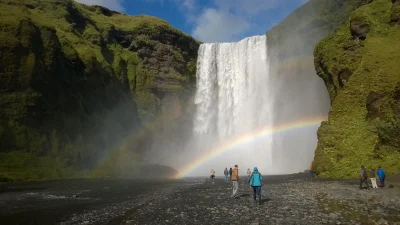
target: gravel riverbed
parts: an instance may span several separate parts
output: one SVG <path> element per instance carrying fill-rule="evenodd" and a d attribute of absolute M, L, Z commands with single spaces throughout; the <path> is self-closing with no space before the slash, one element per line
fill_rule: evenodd
<path fill-rule="evenodd" d="M 259 203 L 253 201 L 252 190 L 247 183 L 245 177 L 241 178 L 239 186 L 239 198 L 231 198 L 232 190 L 231 184 L 227 183 L 221 178 L 217 178 L 214 184 L 204 178 L 196 178 L 180 180 L 149 181 L 139 180 L 84 180 L 43 182 L 19 184 L 10 184 L 0 191 L 0 218 L 1 224 L 39 224 L 43 225 L 52 224 L 72 225 L 79 224 L 140 225 L 151 224 L 202 224 L 247 224 L 251 225 L 270 224 L 400 224 L 400 188 L 392 188 L 358 190 L 358 180 L 309 179 L 306 175 L 297 175 L 264 176 L 262 195 L 263 200 Z"/>
<path fill-rule="evenodd" d="M 231 199 L 232 190 L 231 185 L 226 183 L 221 179 L 217 179 L 214 185 L 209 181 L 202 184 L 193 186 L 187 189 L 178 191 L 168 196 L 161 196 L 133 210 L 126 217 L 117 219 L 113 224 L 241 224 L 257 225 L 262 224 L 400 224 L 400 189 L 394 188 L 358 190 L 358 181 L 338 180 L 310 180 L 294 175 L 265 177 L 262 192 L 262 203 L 254 203 L 252 190 L 246 182 L 246 178 L 242 178 L 240 182 L 240 198 Z"/>

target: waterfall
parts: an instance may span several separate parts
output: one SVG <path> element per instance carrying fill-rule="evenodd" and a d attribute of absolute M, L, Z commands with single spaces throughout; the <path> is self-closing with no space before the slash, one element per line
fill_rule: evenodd
<path fill-rule="evenodd" d="M 152 151 L 147 151 L 147 159 L 150 162 L 174 167 L 185 176 L 209 175 L 211 168 L 215 169 L 217 175 L 222 175 L 225 167 L 232 167 L 237 164 L 242 176 L 248 168 L 257 166 L 263 174 L 284 174 L 304 171 L 311 163 L 318 140 L 316 133 L 321 121 L 326 119 L 330 106 L 329 95 L 322 79 L 316 75 L 312 54 L 305 49 L 303 55 L 294 54 L 287 45 L 268 45 L 267 36 L 252 36 L 235 43 L 211 43 L 201 44 L 198 52 L 196 92 L 188 108 L 192 118 L 180 122 L 191 128 L 192 132 L 188 129 L 174 138 L 156 137 Z M 285 124 L 287 128 L 271 135 L 265 135 L 259 131 L 278 128 Z"/>
<path fill-rule="evenodd" d="M 202 44 L 199 50 L 197 68 L 197 88 L 195 97 L 196 111 L 194 122 L 194 128 L 198 149 L 203 154 L 214 147 L 252 133 L 260 129 L 268 128 L 273 126 L 273 102 L 271 90 L 269 62 L 267 51 L 267 37 L 265 35 L 246 38 L 236 43 L 218 43 Z M 272 142 L 271 137 L 264 137 L 259 140 L 244 145 L 236 146 L 238 149 L 227 152 L 205 164 L 211 167 L 218 166 L 220 170 L 227 166 L 229 168 L 236 164 L 243 170 L 257 166 L 264 171 L 271 170 L 272 165 L 271 148 Z"/>

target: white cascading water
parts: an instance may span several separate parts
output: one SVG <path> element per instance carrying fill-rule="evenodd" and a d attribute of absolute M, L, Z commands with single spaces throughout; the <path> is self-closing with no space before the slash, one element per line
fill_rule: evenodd
<path fill-rule="evenodd" d="M 197 89 L 195 100 L 197 110 L 194 123 L 194 129 L 198 148 L 197 150 L 200 156 L 224 143 L 228 145 L 244 135 L 254 136 L 258 130 L 273 127 L 273 102 L 269 79 L 269 63 L 267 51 L 267 37 L 264 35 L 246 38 L 236 43 L 218 43 L 202 44 L 199 49 L 197 69 Z M 241 145 L 234 145 L 235 148 L 209 160 L 196 169 L 196 174 L 203 174 L 211 168 L 218 167 L 220 174 L 225 167 L 232 167 L 237 163 L 243 172 L 248 168 L 258 167 L 267 174 L 272 168 L 272 158 L 271 149 L 272 141 L 270 136 L 266 136 Z"/>

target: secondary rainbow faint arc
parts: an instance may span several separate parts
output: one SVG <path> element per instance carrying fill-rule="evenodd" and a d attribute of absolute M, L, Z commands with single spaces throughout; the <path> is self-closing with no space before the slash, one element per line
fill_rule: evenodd
<path fill-rule="evenodd" d="M 179 170 L 180 171 L 177 175 L 172 178 L 176 179 L 182 178 L 193 170 L 202 164 L 215 157 L 223 153 L 234 149 L 238 146 L 247 143 L 256 139 L 264 137 L 272 134 L 281 133 L 297 129 L 319 125 L 323 121 L 327 119 L 326 117 L 314 117 L 314 118 L 297 121 L 291 123 L 285 124 L 271 128 L 264 128 L 255 132 L 247 134 L 237 138 L 228 141 L 214 149 L 206 153 L 200 157 L 188 163 L 186 166 Z"/>

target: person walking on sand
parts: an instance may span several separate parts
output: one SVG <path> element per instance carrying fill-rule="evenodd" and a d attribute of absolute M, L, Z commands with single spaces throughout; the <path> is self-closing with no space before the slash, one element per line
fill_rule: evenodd
<path fill-rule="evenodd" d="M 253 172 L 251 175 L 250 182 L 250 186 L 251 186 L 253 190 L 253 194 L 254 202 L 257 202 L 257 196 L 258 194 L 259 202 L 260 204 L 261 202 L 261 190 L 263 177 L 262 176 L 259 172 L 257 167 L 254 167 Z"/>
<path fill-rule="evenodd" d="M 225 178 L 225 182 L 228 183 L 228 175 L 229 173 L 227 168 L 225 168 L 224 173 Z"/>
<path fill-rule="evenodd" d="M 386 175 L 385 172 L 381 167 L 382 166 L 379 166 L 377 172 L 377 174 L 379 178 L 380 182 L 379 187 L 383 188 L 385 186 L 384 183 Z"/>
<path fill-rule="evenodd" d="M 232 172 L 233 172 L 231 167 L 229 170 L 229 180 L 232 181 Z"/>
<path fill-rule="evenodd" d="M 212 180 L 213 185 L 214 183 L 215 173 L 214 169 L 211 169 L 211 176 L 210 176 Z"/>
<path fill-rule="evenodd" d="M 377 185 L 375 173 L 375 170 L 371 168 L 370 173 L 370 177 L 372 185 L 372 188 L 376 188 L 378 187 Z"/>
<path fill-rule="evenodd" d="M 364 166 L 362 164 L 360 174 L 360 184 L 359 189 L 362 189 L 363 184 L 365 184 L 368 190 L 369 188 L 369 186 L 367 180 L 368 179 L 367 172 Z"/>
<path fill-rule="evenodd" d="M 251 174 L 252 174 L 250 169 L 248 168 L 247 172 L 248 180 L 248 184 L 250 182 Z"/>
<path fill-rule="evenodd" d="M 235 166 L 232 172 L 232 177 L 233 191 L 232 198 L 236 198 L 237 196 L 238 190 L 239 174 L 238 169 L 238 165 L 235 165 Z"/>

